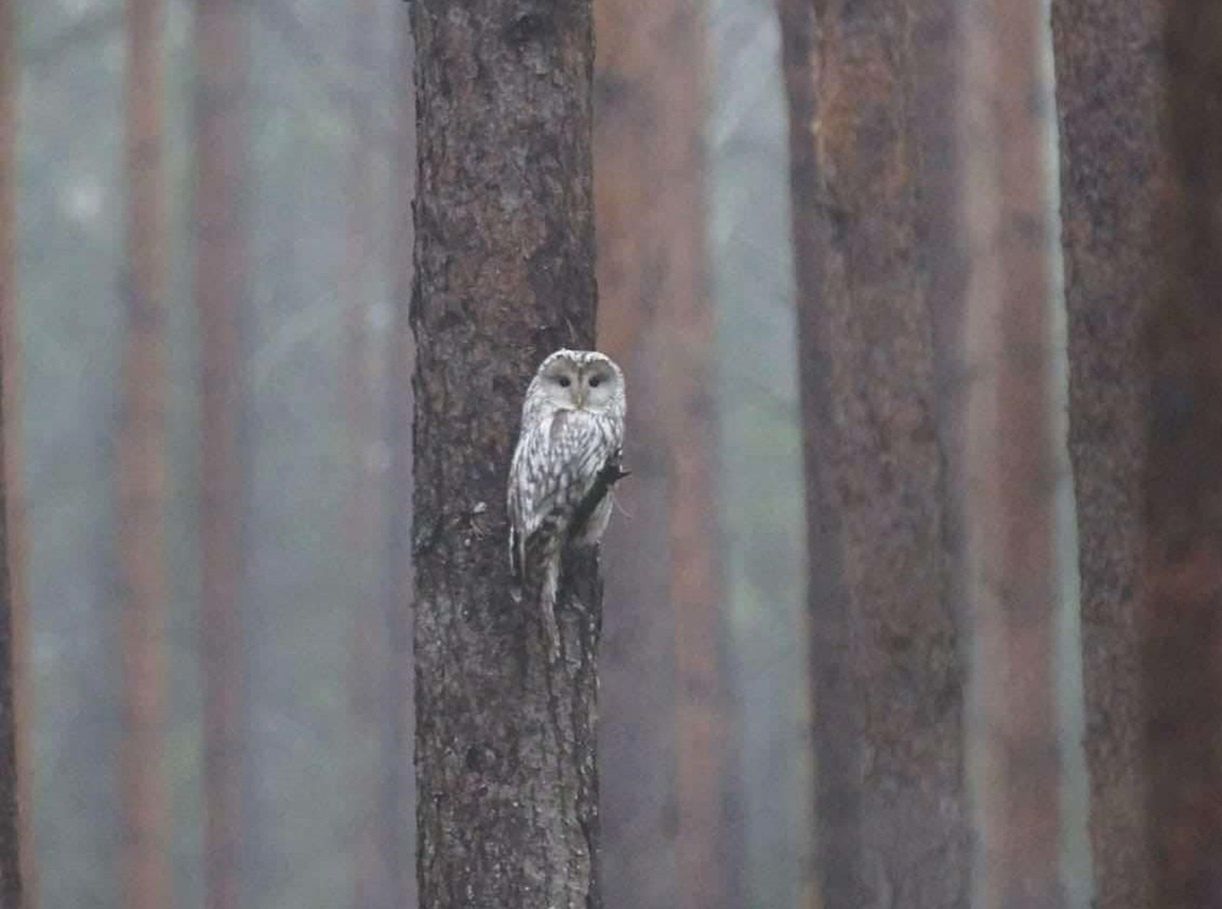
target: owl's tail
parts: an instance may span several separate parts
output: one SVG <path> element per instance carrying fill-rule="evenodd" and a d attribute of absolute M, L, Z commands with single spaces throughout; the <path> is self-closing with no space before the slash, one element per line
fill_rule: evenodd
<path fill-rule="evenodd" d="M 547 558 L 544 565 L 544 573 L 540 590 L 540 604 L 542 621 L 550 659 L 555 662 L 560 656 L 560 635 L 555 613 L 559 582 L 560 566 L 560 553 L 556 552 Z"/>

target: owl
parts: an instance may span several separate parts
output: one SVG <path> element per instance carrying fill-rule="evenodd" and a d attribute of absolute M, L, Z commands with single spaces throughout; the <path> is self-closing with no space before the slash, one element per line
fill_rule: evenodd
<path fill-rule="evenodd" d="M 508 487 L 509 545 L 511 570 L 522 589 L 538 589 L 543 621 L 552 657 L 558 653 L 559 633 L 554 615 L 563 549 L 572 534 L 578 534 L 574 541 L 585 546 L 599 543 L 613 509 L 610 493 L 603 498 L 580 529 L 571 526 L 576 510 L 610 460 L 619 457 L 624 437 L 626 407 L 624 375 L 611 359 L 599 352 L 561 349 L 548 356 L 540 365 L 527 390 L 522 411 L 520 433 L 511 464 Z"/>

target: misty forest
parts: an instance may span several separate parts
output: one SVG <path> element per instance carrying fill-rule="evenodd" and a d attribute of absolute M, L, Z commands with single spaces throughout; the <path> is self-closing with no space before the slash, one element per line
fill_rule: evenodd
<path fill-rule="evenodd" d="M 1222 4 L 1199 0 L 0 0 L 0 909 L 1222 909 Z"/>

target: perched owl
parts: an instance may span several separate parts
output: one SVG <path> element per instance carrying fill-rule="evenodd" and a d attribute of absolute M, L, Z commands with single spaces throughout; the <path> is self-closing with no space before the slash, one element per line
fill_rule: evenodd
<path fill-rule="evenodd" d="M 558 653 L 559 635 L 554 612 L 564 544 L 574 530 L 581 530 L 576 542 L 590 546 L 600 540 L 610 518 L 612 502 L 609 494 L 600 502 L 582 528 L 571 528 L 574 513 L 610 459 L 618 458 L 624 439 L 626 403 L 623 375 L 617 364 L 600 352 L 561 349 L 548 356 L 539 367 L 526 392 L 518 441 L 511 464 L 508 488 L 509 542 L 511 567 L 519 585 L 528 590 L 538 589 L 544 625 L 553 657 Z"/>

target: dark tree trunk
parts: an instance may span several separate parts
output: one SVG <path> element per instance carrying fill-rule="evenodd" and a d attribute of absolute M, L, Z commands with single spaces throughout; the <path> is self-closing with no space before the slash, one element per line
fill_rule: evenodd
<path fill-rule="evenodd" d="M 196 7 L 197 83 L 196 111 L 196 300 L 200 330 L 201 418 L 202 669 L 204 676 L 204 768 L 206 905 L 211 909 L 237 909 L 241 899 L 242 822 L 243 680 L 241 601 L 242 555 L 241 543 L 243 479 L 239 451 L 241 402 L 239 322 L 246 303 L 247 259 L 245 249 L 243 200 L 246 148 L 247 6 L 239 0 L 198 0 Z"/>
<path fill-rule="evenodd" d="M 1070 444 L 1077 508 L 1087 758 L 1091 790 L 1090 835 L 1099 909 L 1154 905 L 1154 845 L 1147 828 L 1147 711 L 1143 652 L 1148 581 L 1144 571 L 1144 487 L 1148 442 L 1149 378 L 1145 340 L 1148 318 L 1165 292 L 1167 267 L 1162 240 L 1169 178 L 1162 111 L 1168 76 L 1161 57 L 1163 0 L 1052 0 L 1061 145 L 1062 225 L 1068 317 Z"/>
<path fill-rule="evenodd" d="M 1063 219 L 1069 316 L 1071 453 L 1078 501 L 1088 753 L 1093 801 L 1091 827 L 1098 906 L 1108 909 L 1148 904 L 1174 909 L 1222 903 L 1222 670 L 1216 654 L 1222 643 L 1222 496 L 1222 396 L 1218 395 L 1222 241 L 1215 208 L 1222 177 L 1218 107 L 1222 100 L 1222 16 L 1216 5 L 1183 0 L 1053 0 L 1053 17 L 1062 143 Z"/>
<path fill-rule="evenodd" d="M 633 614 L 609 627 L 608 651 L 614 666 L 622 655 L 633 674 L 624 693 L 635 693 L 619 732 L 634 754 L 616 755 L 608 764 L 608 834 L 617 837 L 609 860 L 627 866 L 606 881 L 608 900 L 625 905 L 669 904 L 707 909 L 740 905 L 734 891 L 741 849 L 729 847 L 734 831 L 729 809 L 733 732 L 722 665 L 722 598 L 715 488 L 717 434 L 713 388 L 714 313 L 706 284 L 704 195 L 705 21 L 696 5 L 662 0 L 644 5 L 622 0 L 596 2 L 597 73 L 595 153 L 599 277 L 604 345 L 631 371 L 635 404 L 629 408 L 629 451 L 644 450 L 623 508 L 633 519 L 618 529 L 637 561 L 617 583 L 634 586 Z M 664 828 L 675 809 L 642 781 L 652 773 L 641 761 L 669 762 L 669 755 L 638 747 L 640 735 L 656 724 L 676 739 L 674 797 L 677 814 L 675 893 L 664 900 L 653 889 L 669 877 Z M 651 659 L 651 640 L 673 642 L 673 658 Z M 645 562 L 661 563 L 669 575 L 651 588 Z M 622 632 L 636 642 L 628 649 L 619 645 L 619 627 L 628 618 L 635 624 Z M 658 669 L 675 678 L 660 684 Z M 673 688 L 674 713 L 666 709 Z"/>
<path fill-rule="evenodd" d="M 10 0 L 0 0 L 0 329 L 6 334 L 0 341 L 0 428 L 0 905 L 13 909 L 23 906 L 21 791 L 18 760 L 17 648 L 20 644 L 17 594 L 13 561 L 20 553 L 10 538 L 11 506 L 8 485 L 11 480 L 9 441 L 9 426 L 15 422 L 11 384 L 13 373 L 9 360 L 16 341 L 8 335 L 16 329 L 16 144 L 17 118 L 15 4 Z"/>
<path fill-rule="evenodd" d="M 582 559 L 563 581 L 560 607 L 563 659 L 548 662 L 537 604 L 511 598 L 504 505 L 508 464 L 526 385 L 543 356 L 561 346 L 589 348 L 594 341 L 595 297 L 590 161 L 592 36 L 589 0 L 565 0 L 557 3 L 421 0 L 413 4 L 419 133 L 416 276 L 412 315 L 416 338 L 415 431 L 417 613 L 416 642 L 419 877 L 422 904 L 428 907 L 597 906 L 596 656 L 601 612 L 601 587 L 593 558 Z"/>
<path fill-rule="evenodd" d="M 969 905 L 971 840 L 963 749 L 965 661 L 955 614 L 957 590 L 949 568 L 959 526 L 948 499 L 947 446 L 952 419 L 943 412 L 938 387 L 944 368 L 936 351 L 941 308 L 957 299 L 961 265 L 954 260 L 950 234 L 952 145 L 954 25 L 948 4 L 935 2 L 782 0 L 783 59 L 790 102 L 793 208 L 807 480 L 816 780 L 817 866 L 822 904 L 830 909 L 870 906 L 961 907 Z"/>

